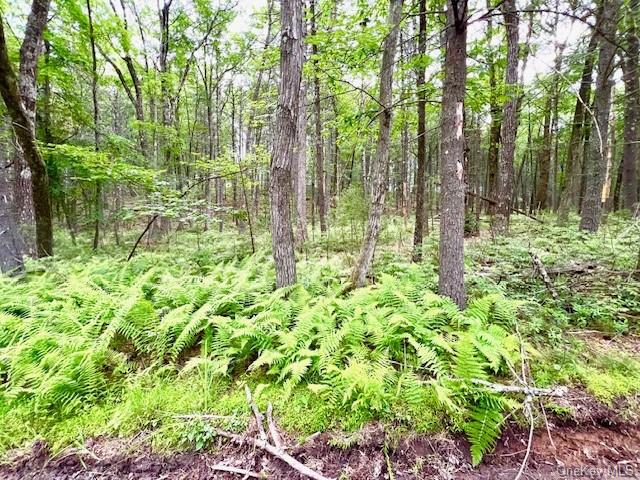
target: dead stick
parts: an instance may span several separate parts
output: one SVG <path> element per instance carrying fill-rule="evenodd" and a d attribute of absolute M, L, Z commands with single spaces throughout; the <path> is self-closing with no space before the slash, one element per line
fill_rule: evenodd
<path fill-rule="evenodd" d="M 491 198 L 486 197 L 469 190 L 466 191 L 467 194 L 478 198 L 490 204 L 495 205 L 499 202 Z M 544 223 L 542 220 L 530 214 L 512 206 L 509 208 L 514 212 L 532 219 L 540 223 Z"/>
<path fill-rule="evenodd" d="M 272 414 L 273 408 L 272 404 L 269 402 L 266 413 L 267 422 L 270 434 L 274 444 L 279 450 L 284 451 L 283 442 Z"/>
<path fill-rule="evenodd" d="M 540 388 L 525 386 L 521 387 L 512 385 L 506 385 L 489 382 L 481 379 L 472 379 L 471 382 L 478 385 L 484 386 L 498 393 L 523 393 L 532 396 L 538 396 L 561 397 L 566 395 L 568 391 L 566 387 L 562 386 L 552 389 Z"/>
<path fill-rule="evenodd" d="M 268 438 L 265 432 L 263 424 L 263 417 L 256 405 L 253 401 L 251 392 L 249 387 L 245 384 L 245 391 L 247 402 L 254 415 L 256 420 L 257 426 L 261 440 L 266 441 Z"/>
<path fill-rule="evenodd" d="M 545 286 L 550 293 L 553 299 L 557 301 L 559 297 L 554 285 L 545 268 L 544 265 L 538 255 L 532 251 L 529 251 L 530 255 L 532 259 L 535 269 L 539 272 Z"/>
<path fill-rule="evenodd" d="M 260 448 L 266 451 L 275 457 L 283 461 L 300 473 L 315 480 L 336 480 L 326 477 L 303 464 L 290 455 L 278 449 L 274 446 L 263 440 L 257 439 L 246 438 L 240 435 L 224 431 L 219 429 L 214 429 L 217 435 L 227 438 L 233 442 L 241 445 L 248 442 L 257 448 Z"/>
<path fill-rule="evenodd" d="M 236 418 L 236 417 L 232 415 L 228 416 L 226 415 L 204 414 L 184 414 L 182 415 L 173 415 L 172 418 L 184 420 L 232 420 Z"/>
<path fill-rule="evenodd" d="M 234 473 L 245 476 L 245 478 L 249 477 L 258 478 L 265 478 L 265 476 L 249 470 L 219 464 L 210 467 L 214 470 L 223 471 L 227 472 Z"/>

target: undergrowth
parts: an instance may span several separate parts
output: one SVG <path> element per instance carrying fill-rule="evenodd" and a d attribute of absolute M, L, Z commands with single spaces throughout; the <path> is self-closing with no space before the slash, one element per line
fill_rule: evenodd
<path fill-rule="evenodd" d="M 139 254 L 129 263 L 104 255 L 89 255 L 71 248 L 69 258 L 30 263 L 25 277 L 0 279 L 0 450 L 10 449 L 42 436 L 58 448 L 99 434 L 131 436 L 145 430 L 158 448 L 187 444 L 200 449 L 212 440 L 212 430 L 203 423 L 175 420 L 176 413 L 211 412 L 234 419 L 224 427 L 241 430 L 248 415 L 242 384 L 251 384 L 258 402 L 272 401 L 282 427 L 301 436 L 335 427 L 353 429 L 374 418 L 415 432 L 449 429 L 465 432 L 475 464 L 492 448 L 507 417 L 519 409 L 519 402 L 478 385 L 476 379 L 507 383 L 520 363 L 521 341 L 516 334 L 516 324 L 525 338 L 534 376 L 540 386 L 577 382 L 605 401 L 636 392 L 630 379 L 640 378 L 639 364 L 605 356 L 567 355 L 567 326 L 598 327 L 616 334 L 636 328 L 621 313 L 636 311 L 637 285 L 611 286 L 612 293 L 595 301 L 609 316 L 597 315 L 581 295 L 569 296 L 574 312 L 545 299 L 542 285 L 525 269 L 530 268 L 529 249 L 536 249 L 547 265 L 562 264 L 559 243 L 567 241 L 577 250 L 572 260 L 593 259 L 604 240 L 588 236 L 578 248 L 568 228 L 547 227 L 539 234 L 558 233 L 557 243 L 538 237 L 527 247 L 520 239 L 488 240 L 469 245 L 467 258 L 472 300 L 463 312 L 450 301 L 433 293 L 437 280 L 432 237 L 425 242 L 425 261 L 418 265 L 409 264 L 401 249 L 382 247 L 375 264 L 376 284 L 341 296 L 346 276 L 344 259 L 334 253 L 299 261 L 300 284 L 275 291 L 273 267 L 266 250 L 249 256 L 247 247 L 227 238 L 211 247 L 176 250 L 170 246 Z M 616 243 L 607 242 L 617 256 L 610 268 L 630 268 L 631 255 L 619 247 L 629 241 L 620 222 Z M 566 297 L 569 284 L 557 276 L 559 291 Z"/>

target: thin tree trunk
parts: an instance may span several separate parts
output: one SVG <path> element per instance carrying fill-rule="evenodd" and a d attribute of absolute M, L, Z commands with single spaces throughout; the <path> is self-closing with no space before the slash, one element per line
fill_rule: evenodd
<path fill-rule="evenodd" d="M 489 132 L 487 156 L 487 181 L 486 190 L 487 194 L 494 197 L 498 197 L 498 174 L 499 152 L 501 121 L 501 110 L 498 101 L 497 81 L 495 55 L 493 48 L 490 44 L 487 58 L 489 78 L 489 107 L 491 118 Z M 492 17 L 487 18 L 487 37 L 490 41 L 493 36 L 493 26 Z M 495 213 L 495 205 L 488 203 L 487 208 L 491 214 Z M 487 0 L 487 7 L 491 8 L 491 2 Z"/>
<path fill-rule="evenodd" d="M 441 197 L 439 253 L 439 294 L 450 297 L 461 309 L 466 305 L 466 295 L 464 281 L 464 211 L 465 203 L 464 166 L 465 147 L 464 142 L 464 100 L 466 87 L 467 5 L 466 0 L 449 0 L 447 10 L 446 50 L 444 73 L 441 118 Z"/>
<path fill-rule="evenodd" d="M 291 166 L 295 153 L 297 139 L 301 78 L 304 55 L 303 38 L 303 13 L 302 0 L 282 0 L 281 5 L 280 83 L 273 152 L 270 168 L 270 183 L 269 187 L 271 220 L 272 243 L 276 272 L 276 288 L 284 287 L 296 283 L 296 271 L 294 243 L 290 214 Z"/>
<path fill-rule="evenodd" d="M 306 88 L 302 84 L 300 92 L 299 107 L 296 132 L 297 136 L 295 154 L 296 167 L 294 170 L 294 179 L 293 183 L 295 195 L 296 217 L 296 244 L 298 248 L 302 248 L 307 238 L 306 199 L 306 157 L 307 147 L 306 124 Z"/>
<path fill-rule="evenodd" d="M 551 159 L 551 105 L 552 103 L 551 96 L 548 96 L 545 106 L 545 113 L 543 131 L 542 147 L 539 153 L 539 157 L 538 178 L 535 199 L 534 209 L 543 210 L 547 208 L 548 191 Z"/>
<path fill-rule="evenodd" d="M 316 185 L 315 196 L 320 225 L 321 234 L 325 234 L 327 228 L 326 223 L 325 177 L 323 151 L 322 126 L 320 83 L 317 73 L 314 73 L 313 83 L 314 87 L 315 142 Z M 312 36 L 316 35 L 316 17 L 315 0 L 310 0 L 310 8 L 311 18 L 310 27 Z M 317 64 L 318 48 L 315 42 L 312 46 L 313 65 L 317 69 Z"/>
<path fill-rule="evenodd" d="M 518 39 L 519 35 L 518 31 L 519 17 L 516 8 L 515 0 L 505 0 L 501 6 L 507 34 L 507 63 L 505 75 L 505 85 L 507 96 L 503 109 L 501 133 L 502 147 L 498 172 L 498 188 L 496 212 L 493 218 L 493 228 L 496 233 L 500 234 L 507 233 L 513 198 L 514 163 L 515 147 L 518 123 L 517 115 L 519 99 L 518 90 L 518 58 L 519 50 Z"/>
<path fill-rule="evenodd" d="M 640 45 L 636 25 L 640 12 L 640 2 L 636 0 L 630 0 L 631 18 L 627 33 L 627 50 L 624 54 L 623 67 L 623 79 L 625 87 L 624 120 L 624 139 L 621 181 L 622 179 L 623 208 L 633 210 L 638 202 L 638 180 L 637 175 L 638 149 L 640 118 L 640 87 L 638 66 Z"/>
<path fill-rule="evenodd" d="M 86 0 L 87 16 L 88 20 L 89 38 L 91 47 L 92 61 L 92 91 L 93 113 L 93 118 L 94 148 L 95 152 L 99 152 L 99 115 L 98 92 L 98 83 L 97 64 L 95 40 L 91 4 L 91 0 Z M 100 236 L 100 230 L 102 215 L 102 186 L 99 180 L 96 183 L 95 210 L 93 248 L 94 252 L 98 248 Z"/>
<path fill-rule="evenodd" d="M 425 194 L 425 175 L 426 153 L 426 103 L 425 80 L 425 66 L 420 62 L 416 70 L 416 82 L 418 99 L 417 108 L 418 121 L 417 132 L 417 149 L 416 197 L 415 204 L 415 223 L 413 247 L 413 261 L 418 262 L 422 260 L 422 247 L 424 230 L 425 210 L 424 200 Z M 421 62 L 423 57 L 426 53 L 426 0 L 419 0 L 419 24 L 418 53 Z"/>
<path fill-rule="evenodd" d="M 586 55 L 581 77 L 581 81 L 575 107 L 566 160 L 564 186 L 562 190 L 558 212 L 558 224 L 562 225 L 566 223 L 570 209 L 577 206 L 580 193 L 582 166 L 582 154 L 584 150 L 583 144 L 585 136 L 585 126 L 589 117 L 586 106 L 590 105 L 590 96 L 593 73 L 594 55 L 599 40 L 595 31 L 590 40 Z"/>
<path fill-rule="evenodd" d="M 616 19 L 619 8 L 619 0 L 603 0 L 602 17 L 600 23 L 600 35 L 604 36 L 600 41 L 598 64 L 598 75 L 596 83 L 593 119 L 588 154 L 585 160 L 586 164 L 585 193 L 582 206 L 580 229 L 596 233 L 600 224 L 602 208 L 602 191 L 606 166 L 606 158 L 611 100 L 613 81 L 614 58 L 616 47 L 609 39 L 615 36 L 616 28 Z"/>
<path fill-rule="evenodd" d="M 384 207 L 384 201 L 387 188 L 387 173 L 389 158 L 390 135 L 392 116 L 392 97 L 394 62 L 397 45 L 399 26 L 401 19 L 403 0 L 390 0 L 389 5 L 388 26 L 391 30 L 384 40 L 380 76 L 379 102 L 381 110 L 379 114 L 379 134 L 375 161 L 372 166 L 373 182 L 371 194 L 371 202 L 366 233 L 363 242 L 360 254 L 351 274 L 351 282 L 353 286 L 359 287 L 364 286 L 373 258 L 381 224 L 381 219 Z"/>

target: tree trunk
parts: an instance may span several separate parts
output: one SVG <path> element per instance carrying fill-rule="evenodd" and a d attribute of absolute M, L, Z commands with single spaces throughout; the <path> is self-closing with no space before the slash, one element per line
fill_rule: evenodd
<path fill-rule="evenodd" d="M 489 78 L 489 106 L 491 117 L 489 132 L 487 156 L 487 176 L 486 193 L 493 198 L 498 196 L 497 192 L 498 188 L 497 182 L 501 123 L 501 113 L 498 101 L 495 55 L 492 46 L 488 45 L 489 53 L 487 57 Z M 487 37 L 490 41 L 493 36 L 493 25 L 492 18 L 490 15 L 487 20 Z M 495 206 L 488 203 L 487 208 L 491 214 L 495 213 Z M 490 1 L 487 1 L 487 8 L 491 7 Z"/>
<path fill-rule="evenodd" d="M 413 261 L 418 262 L 422 260 L 422 247 L 424 228 L 425 210 L 424 206 L 425 188 L 426 141 L 426 114 L 425 67 L 422 63 L 422 58 L 426 53 L 426 0 L 419 0 L 419 23 L 418 54 L 420 57 L 420 62 L 416 72 L 416 82 L 418 99 L 417 108 L 418 121 L 417 132 L 418 141 L 416 184 L 415 225 L 413 247 Z"/>
<path fill-rule="evenodd" d="M 441 195 L 439 257 L 439 293 L 452 299 L 460 308 L 464 308 L 466 301 L 464 281 L 464 208 L 465 204 L 464 163 L 465 148 L 464 141 L 464 100 L 466 87 L 467 5 L 466 0 L 449 0 L 447 11 L 446 50 L 444 73 L 441 118 Z"/>
<path fill-rule="evenodd" d="M 518 56 L 519 50 L 518 39 L 519 35 L 518 30 L 519 18 L 516 8 L 515 0 L 505 0 L 501 6 L 507 34 L 507 63 L 505 75 L 505 84 L 507 99 L 504 105 L 501 131 L 502 147 L 498 172 L 498 183 L 496 211 L 493 220 L 493 228 L 496 233 L 503 234 L 508 230 L 509 221 L 513 198 L 514 156 L 518 122 L 517 117 L 519 98 L 517 89 L 518 85 Z"/>
<path fill-rule="evenodd" d="M 389 5 L 388 26 L 391 30 L 384 40 L 380 76 L 379 102 L 381 110 L 379 117 L 379 134 L 375 161 L 372 166 L 373 183 L 371 193 L 371 202 L 367 228 L 358 260 L 354 267 L 351 277 L 352 285 L 358 287 L 364 286 L 373 258 L 381 224 L 381 219 L 384 207 L 384 201 L 387 188 L 387 173 L 389 158 L 390 135 L 392 116 L 392 97 L 394 62 L 402 10 L 403 0 L 390 0 Z"/>
<path fill-rule="evenodd" d="M 622 63 L 623 69 L 623 79 L 625 87 L 624 118 L 624 140 L 622 164 L 622 175 L 623 209 L 634 209 L 638 201 L 638 185 L 637 170 L 639 134 L 638 130 L 640 118 L 640 85 L 638 67 L 640 46 L 636 26 L 636 22 L 640 12 L 640 2 L 636 0 L 631 0 L 630 5 L 632 19 L 629 23 L 629 28 L 627 34 L 627 51 L 623 54 L 625 58 Z"/>
<path fill-rule="evenodd" d="M 25 31 L 25 36 L 21 49 L 21 73 L 20 88 L 8 56 L 2 16 L 0 14 L 0 91 L 14 126 L 15 134 L 31 173 L 31 186 L 36 226 L 36 250 L 38 257 L 53 255 L 53 229 L 51 203 L 49 193 L 49 180 L 47 170 L 35 139 L 35 76 L 43 30 L 46 24 L 49 5 L 49 0 L 34 0 Z"/>
<path fill-rule="evenodd" d="M 0 272 L 7 273 L 18 273 L 24 271 L 23 256 L 27 250 L 18 227 L 18 211 L 13 192 L 13 183 L 10 177 L 13 170 L 9 164 L 6 164 L 6 159 L 3 153 L 6 151 L 6 144 L 0 144 L 1 149 L 0 152 Z"/>
<path fill-rule="evenodd" d="M 551 157 L 551 96 L 548 96 L 545 106 L 545 113 L 543 131 L 542 147 L 539 153 L 539 157 L 538 178 L 535 199 L 534 209 L 543 210 L 547 208 L 547 204 Z"/>
<path fill-rule="evenodd" d="M 98 83 L 97 64 L 95 40 L 93 25 L 93 20 L 90 0 L 86 0 L 87 13 L 90 45 L 91 45 L 92 63 L 92 91 L 94 144 L 94 151 L 99 152 L 99 115 L 98 92 Z M 99 245 L 102 214 L 102 187 L 99 179 L 96 183 L 95 208 L 93 250 L 96 251 Z"/>
<path fill-rule="evenodd" d="M 619 0 L 603 0 L 599 36 L 601 34 L 598 63 L 598 74 L 596 83 L 594 107 L 594 115 L 591 132 L 588 153 L 585 159 L 586 164 L 585 191 L 582 207 L 580 229 L 595 233 L 600 225 L 602 206 L 602 191 L 606 166 L 606 159 L 610 110 L 611 106 L 611 93 L 613 85 L 612 73 L 614 69 L 614 58 L 616 47 L 609 39 L 615 37 L 616 27 L 616 19 L 619 8 Z"/>
<path fill-rule="evenodd" d="M 322 126 L 320 86 L 320 81 L 316 72 L 313 79 L 314 91 L 315 138 L 316 189 L 315 195 L 320 224 L 320 229 L 323 235 L 327 230 L 326 221 L 325 178 L 323 151 Z M 311 18 L 310 27 L 312 36 L 316 35 L 316 19 L 315 0 L 310 0 L 310 7 Z M 317 66 L 318 47 L 315 42 L 312 46 L 313 65 Z"/>
<path fill-rule="evenodd" d="M 302 0 L 282 0 L 281 7 L 280 84 L 273 151 L 270 168 L 270 182 L 269 186 L 272 242 L 276 273 L 276 288 L 284 287 L 296 283 L 296 269 L 293 234 L 290 215 L 291 166 L 296 150 L 302 67 L 304 55 L 303 46 L 303 15 Z"/>
<path fill-rule="evenodd" d="M 306 89 L 303 84 L 300 90 L 299 109 L 297 123 L 297 134 L 295 156 L 296 166 L 294 170 L 294 176 L 293 183 L 295 195 L 296 217 L 296 245 L 301 249 L 306 241 L 307 233 L 306 204 L 306 156 L 307 146 L 306 123 Z"/>
<path fill-rule="evenodd" d="M 591 37 L 585 58 L 578 95 L 576 102 L 566 160 L 564 186 L 562 190 L 558 214 L 558 224 L 562 225 L 567 222 L 569 210 L 576 207 L 580 194 L 582 163 L 583 144 L 585 136 L 585 128 L 589 115 L 585 106 L 589 105 L 594 62 L 594 55 L 598 40 L 597 34 L 594 32 Z"/>

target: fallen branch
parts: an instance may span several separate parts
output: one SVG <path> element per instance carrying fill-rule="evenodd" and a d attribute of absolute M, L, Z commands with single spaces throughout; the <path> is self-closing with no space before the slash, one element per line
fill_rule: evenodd
<path fill-rule="evenodd" d="M 245 384 L 245 391 L 247 402 L 254 415 L 261 440 L 266 441 L 268 438 L 265 432 L 263 424 L 263 417 L 256 405 L 253 401 L 251 392 L 249 387 Z"/>
<path fill-rule="evenodd" d="M 467 189 L 466 194 L 476 197 L 492 205 L 497 205 L 497 200 L 484 196 Z M 512 206 L 509 208 L 514 212 L 532 219 L 540 223 L 544 223 L 542 220 L 526 212 Z"/>
<path fill-rule="evenodd" d="M 171 417 L 175 419 L 186 420 L 232 420 L 236 418 L 235 416 L 208 414 L 183 414 L 181 415 L 174 415 Z"/>
<path fill-rule="evenodd" d="M 239 474 L 240 475 L 244 475 L 244 478 L 252 477 L 255 478 L 266 478 L 265 476 L 249 470 L 228 466 L 222 464 L 218 464 L 211 467 L 213 470 L 222 471 Z"/>
<path fill-rule="evenodd" d="M 489 382 L 481 379 L 471 379 L 472 383 L 486 387 L 498 393 L 520 393 L 532 396 L 539 396 L 560 397 L 564 396 L 569 392 L 566 386 L 560 386 L 552 389 L 524 386 L 506 385 Z"/>
<path fill-rule="evenodd" d="M 535 269 L 539 272 L 545 286 L 550 293 L 553 299 L 557 301 L 559 298 L 557 291 L 542 262 L 538 255 L 532 251 L 529 251 Z"/>
<path fill-rule="evenodd" d="M 180 193 L 177 198 L 180 199 L 184 198 L 193 188 L 206 182 L 212 180 L 224 178 L 235 175 L 244 171 L 247 168 L 225 174 L 218 174 L 202 178 L 196 181 Z M 143 231 L 138 237 L 127 258 L 128 262 L 134 256 L 138 246 L 145 235 L 158 218 L 159 218 L 160 214 L 156 213 L 151 218 Z"/>
<path fill-rule="evenodd" d="M 257 448 L 263 449 L 275 457 L 285 462 L 291 467 L 303 475 L 316 480 L 336 480 L 326 477 L 303 464 L 290 455 L 280 450 L 266 441 L 259 439 L 246 438 L 240 435 L 224 431 L 225 430 L 215 429 L 215 433 L 220 436 L 226 438 L 235 443 L 241 445 L 247 442 Z"/>
<path fill-rule="evenodd" d="M 269 431 L 271 437 L 275 446 L 280 450 L 284 450 L 283 442 L 272 414 L 273 408 L 272 404 L 269 402 L 267 409 L 266 414 Z"/>

